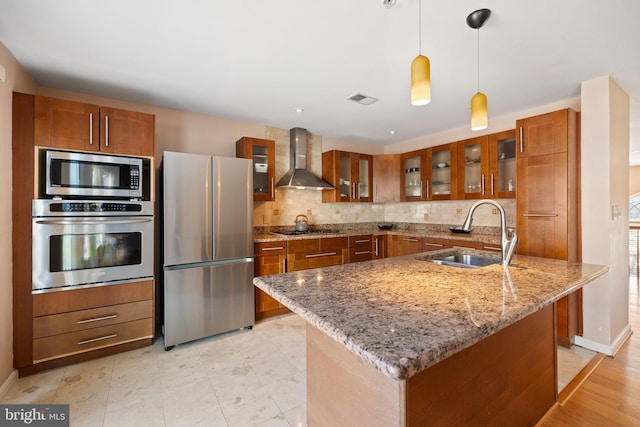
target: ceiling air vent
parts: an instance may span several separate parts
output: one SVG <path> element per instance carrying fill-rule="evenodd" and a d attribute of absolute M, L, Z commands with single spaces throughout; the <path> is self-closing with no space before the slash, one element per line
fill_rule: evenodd
<path fill-rule="evenodd" d="M 350 100 L 363 105 L 369 105 L 374 103 L 378 101 L 379 100 L 370 96 L 359 93 L 355 93 L 347 98 L 347 100 Z"/>

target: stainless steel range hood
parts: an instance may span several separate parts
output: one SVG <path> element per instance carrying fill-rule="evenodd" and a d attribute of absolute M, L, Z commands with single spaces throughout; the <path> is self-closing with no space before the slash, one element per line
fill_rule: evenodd
<path fill-rule="evenodd" d="M 308 151 L 307 148 L 307 130 L 302 128 L 292 128 L 290 131 L 290 169 L 278 182 L 275 186 L 283 188 L 291 188 L 321 190 L 335 189 L 330 184 L 315 175 L 306 168 Z"/>

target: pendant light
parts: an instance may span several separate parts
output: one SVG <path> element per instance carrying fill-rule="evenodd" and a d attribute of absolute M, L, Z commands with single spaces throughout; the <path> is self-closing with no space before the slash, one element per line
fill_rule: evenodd
<path fill-rule="evenodd" d="M 429 103 L 431 99 L 430 80 L 430 62 L 428 58 L 421 54 L 421 4 L 422 0 L 419 0 L 419 55 L 411 62 L 411 104 L 417 106 L 425 105 Z"/>
<path fill-rule="evenodd" d="M 477 51 L 477 92 L 471 99 L 471 128 L 473 131 L 486 129 L 488 126 L 488 120 L 487 99 L 486 95 L 480 92 L 480 32 L 480 28 L 484 25 L 491 15 L 491 10 L 487 9 L 479 9 L 468 15 L 466 21 L 468 26 L 478 30 L 477 35 L 477 42 L 478 46 Z"/>

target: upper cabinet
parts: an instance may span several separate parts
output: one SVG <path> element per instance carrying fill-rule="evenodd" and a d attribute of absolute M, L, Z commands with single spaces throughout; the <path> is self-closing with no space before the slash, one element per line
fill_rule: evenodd
<path fill-rule="evenodd" d="M 516 124 L 517 132 L 518 157 L 524 157 L 565 152 L 567 151 L 567 135 L 569 131 L 566 118 L 566 110 L 562 110 L 544 114 L 524 119 L 518 120 Z"/>
<path fill-rule="evenodd" d="M 322 178 L 333 186 L 335 190 L 322 190 L 322 202 L 373 202 L 373 156 L 364 154 L 335 150 L 324 152 L 322 156 Z"/>
<path fill-rule="evenodd" d="M 491 198 L 516 198 L 516 180 L 517 176 L 516 161 L 516 145 L 515 129 L 497 133 L 488 136 L 490 165 L 489 185 L 490 195 Z"/>
<path fill-rule="evenodd" d="M 459 173 L 457 181 L 459 199 L 481 199 L 490 197 L 489 175 L 490 167 L 490 162 L 488 138 L 487 135 L 457 142 L 458 152 L 458 169 Z"/>
<path fill-rule="evenodd" d="M 430 171 L 431 159 L 431 153 L 429 149 L 423 149 L 402 154 L 400 163 L 401 175 L 400 197 L 402 201 L 417 201 L 428 200 L 430 194 L 428 184 L 431 177 Z"/>
<path fill-rule="evenodd" d="M 114 154 L 122 154 L 153 157 L 155 153 L 155 116 L 148 114 L 47 97 L 35 96 L 35 126 L 34 133 L 35 145 L 56 148 L 85 151 L 97 151 Z"/>
<path fill-rule="evenodd" d="M 253 173 L 254 201 L 275 201 L 275 141 L 248 137 L 243 137 L 236 142 L 236 157 L 253 159 Z"/>
<path fill-rule="evenodd" d="M 456 143 L 452 143 L 401 154 L 401 201 L 450 200 L 455 199 L 457 195 L 456 179 L 457 162 Z"/>
<path fill-rule="evenodd" d="M 386 154 L 382 155 L 373 155 L 373 202 L 378 203 L 400 202 L 400 175 L 397 173 L 400 168 L 400 154 Z"/>

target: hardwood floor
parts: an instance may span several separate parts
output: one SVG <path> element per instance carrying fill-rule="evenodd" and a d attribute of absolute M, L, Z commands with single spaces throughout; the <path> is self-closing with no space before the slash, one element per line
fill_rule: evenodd
<path fill-rule="evenodd" d="M 638 278 L 634 276 L 630 277 L 629 309 L 629 321 L 634 332 L 614 358 L 606 357 L 563 406 L 555 405 L 537 425 L 539 427 L 577 426 L 640 426 L 640 333 L 640 298 L 638 290 Z"/>

